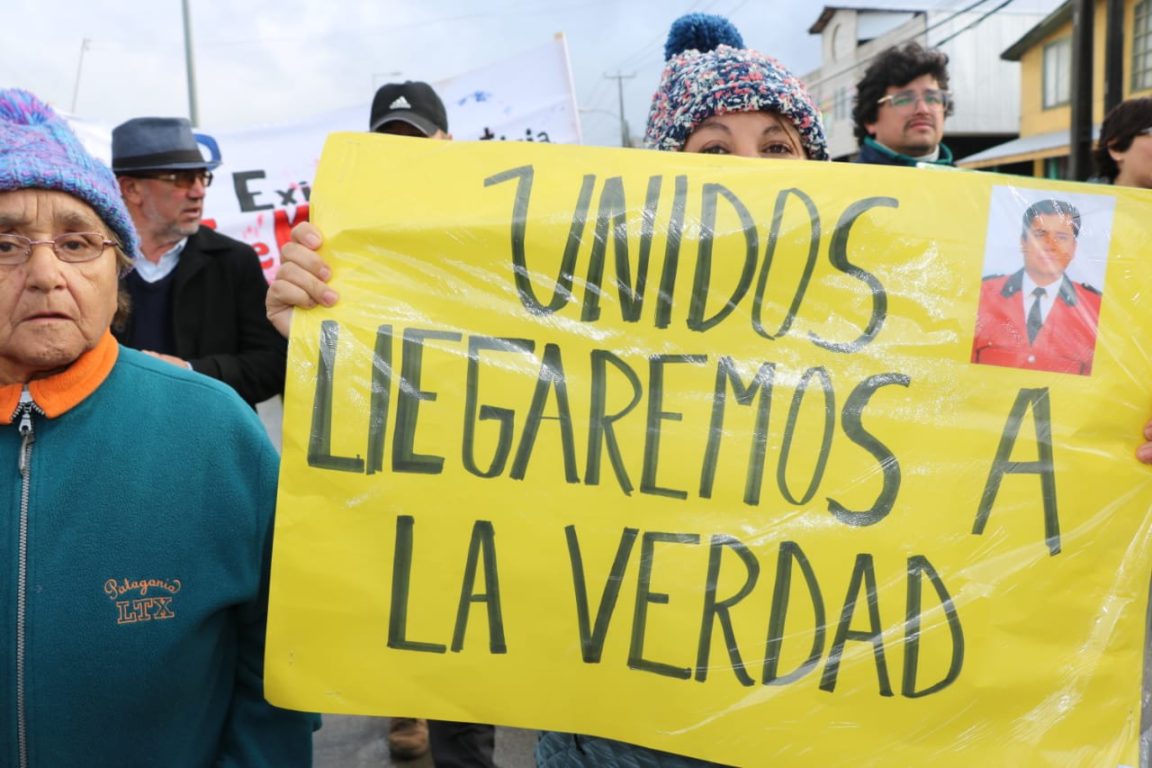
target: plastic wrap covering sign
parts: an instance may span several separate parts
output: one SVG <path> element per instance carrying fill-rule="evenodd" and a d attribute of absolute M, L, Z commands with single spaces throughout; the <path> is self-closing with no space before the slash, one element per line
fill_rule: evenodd
<path fill-rule="evenodd" d="M 1136 766 L 1149 573 L 1150 471 L 1131 456 L 1152 405 L 1147 193 L 1015 177 L 570 147 L 429 142 L 341 133 L 327 144 L 312 198 L 341 300 L 335 309 L 298 312 L 292 334 L 268 649 L 268 696 L 279 705 L 329 712 L 420 716 L 589 733 L 731 764 L 755 766 Z M 1047 286 L 1047 298 L 1032 321 L 1033 288 Z"/>

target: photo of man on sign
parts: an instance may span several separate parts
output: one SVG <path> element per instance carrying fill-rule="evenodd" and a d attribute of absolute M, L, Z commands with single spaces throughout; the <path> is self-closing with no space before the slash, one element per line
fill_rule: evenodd
<path fill-rule="evenodd" d="M 1018 246 L 1023 263 L 1008 274 L 995 274 L 1005 265 L 986 262 L 986 271 L 992 271 L 984 277 L 971 359 L 973 363 L 1083 375 L 1091 375 L 1102 294 L 1094 285 L 1102 285 L 1103 259 L 1080 272 L 1098 271 L 1097 280 L 1076 282 L 1066 273 L 1076 258 L 1082 239 L 1090 240 L 1080 207 L 1064 197 L 1042 197 L 1028 204 L 1022 215 Z M 1000 256 L 1002 239 L 990 220 L 988 240 L 988 252 Z M 1003 201 L 1011 205 L 1016 200 L 998 201 L 997 196 L 1003 197 L 1008 188 L 994 189 L 992 204 L 994 212 Z M 1089 256 L 1081 260 L 1091 263 L 1094 243 L 1088 243 Z M 1106 247 L 1095 253 L 1106 254 Z"/>

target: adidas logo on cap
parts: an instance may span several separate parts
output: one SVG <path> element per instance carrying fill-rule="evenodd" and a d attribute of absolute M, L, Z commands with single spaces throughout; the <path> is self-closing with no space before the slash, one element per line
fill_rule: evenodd
<path fill-rule="evenodd" d="M 430 86 L 421 82 L 387 83 L 378 89 L 373 99 L 369 122 L 370 130 L 379 131 L 388 123 L 395 121 L 406 124 L 424 136 L 432 136 L 439 130 L 447 131 L 447 116 L 442 102 Z M 393 130 L 408 132 L 405 128 L 393 126 Z"/>

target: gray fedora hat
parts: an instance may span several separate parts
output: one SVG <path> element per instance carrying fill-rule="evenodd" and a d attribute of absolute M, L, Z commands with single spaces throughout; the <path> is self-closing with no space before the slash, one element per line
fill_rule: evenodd
<path fill-rule="evenodd" d="M 219 151 L 214 141 L 208 136 L 199 137 L 192 133 L 190 121 L 185 118 L 142 117 L 129 120 L 112 130 L 112 170 L 118 174 L 130 174 L 137 171 L 214 169 L 221 164 Z M 198 138 L 208 147 L 213 156 L 205 160 L 198 146 Z"/>

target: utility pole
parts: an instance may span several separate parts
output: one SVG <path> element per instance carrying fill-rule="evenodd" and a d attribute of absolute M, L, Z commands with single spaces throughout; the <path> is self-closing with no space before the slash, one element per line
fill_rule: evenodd
<path fill-rule="evenodd" d="M 629 128 L 627 122 L 624 109 L 623 82 L 624 79 L 631 79 L 635 77 L 635 73 L 627 75 L 620 74 L 619 69 L 615 75 L 604 75 L 608 79 L 617 79 L 619 102 L 619 115 L 621 126 L 622 147 L 632 147 Z"/>
<path fill-rule="evenodd" d="M 187 81 L 189 104 L 189 117 L 193 126 L 199 126 L 193 50 L 189 0 L 182 0 L 182 5 Z"/>
<path fill-rule="evenodd" d="M 1104 113 L 1106 115 L 1123 101 L 1123 44 L 1124 0 L 1107 0 L 1107 23 L 1105 49 L 1105 68 Z"/>
<path fill-rule="evenodd" d="M 76 110 L 83 63 L 85 52 L 88 50 L 91 40 L 85 36 L 82 41 L 79 57 L 77 71 L 74 86 L 74 90 L 71 105 L 70 113 L 76 115 Z"/>
<path fill-rule="evenodd" d="M 1093 66 L 1094 0 L 1072 0 L 1073 20 L 1071 75 L 1071 111 L 1069 179 L 1075 181 L 1085 181 L 1090 174 L 1092 134 Z"/>

